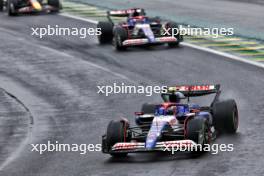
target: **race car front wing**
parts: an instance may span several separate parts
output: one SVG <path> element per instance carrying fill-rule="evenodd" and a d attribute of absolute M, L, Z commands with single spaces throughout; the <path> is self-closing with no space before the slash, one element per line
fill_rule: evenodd
<path fill-rule="evenodd" d="M 164 43 L 177 42 L 177 38 L 175 37 L 159 37 L 155 38 L 154 42 L 150 42 L 147 38 L 137 39 L 129 39 L 122 42 L 123 46 L 134 46 L 148 44 L 153 44 Z"/>
<path fill-rule="evenodd" d="M 117 143 L 112 147 L 108 153 L 127 153 L 146 152 L 153 152 L 157 151 L 164 152 L 185 151 L 189 151 L 197 145 L 194 141 L 190 140 L 179 140 L 175 141 L 169 141 L 157 142 L 154 148 L 149 149 L 147 148 L 146 147 L 144 142 L 125 142 Z"/>

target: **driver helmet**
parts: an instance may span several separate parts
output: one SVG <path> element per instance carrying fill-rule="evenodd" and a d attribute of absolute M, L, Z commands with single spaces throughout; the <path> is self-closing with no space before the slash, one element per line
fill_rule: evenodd
<path fill-rule="evenodd" d="M 181 99 L 185 99 L 185 97 L 183 93 L 179 92 L 176 92 L 170 95 L 169 96 L 169 101 L 173 103 L 180 103 Z"/>
<path fill-rule="evenodd" d="M 134 12 L 130 14 L 130 17 L 145 16 L 146 15 L 144 9 L 134 9 Z"/>

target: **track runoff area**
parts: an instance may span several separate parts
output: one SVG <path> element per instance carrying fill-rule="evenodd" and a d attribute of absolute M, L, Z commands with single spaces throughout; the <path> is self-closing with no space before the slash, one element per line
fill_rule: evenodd
<path fill-rule="evenodd" d="M 188 35 L 184 37 L 184 42 L 181 43 L 182 45 L 194 48 L 226 57 L 231 59 L 236 60 L 250 64 L 259 67 L 264 68 L 264 43 L 260 41 L 253 39 L 245 38 L 233 35 L 231 36 L 227 36 L 219 35 L 216 37 L 213 35 Z M 63 7 L 63 11 L 60 15 L 85 21 L 96 24 L 98 21 L 102 21 L 106 20 L 106 11 L 109 9 L 105 9 L 87 4 L 65 1 L 64 0 Z M 121 18 L 113 18 L 117 21 Z"/>

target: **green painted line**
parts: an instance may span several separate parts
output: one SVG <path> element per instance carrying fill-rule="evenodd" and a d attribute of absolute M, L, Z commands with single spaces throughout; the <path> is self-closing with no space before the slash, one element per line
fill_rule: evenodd
<path fill-rule="evenodd" d="M 231 43 L 242 45 L 255 45 L 259 44 L 256 42 L 244 41 L 242 42 L 233 42 Z"/>
<path fill-rule="evenodd" d="M 243 53 L 240 55 L 245 56 L 264 56 L 264 53 L 260 53 L 258 52 L 256 53 Z"/>
<path fill-rule="evenodd" d="M 243 51 L 252 50 L 259 50 L 264 49 L 264 46 L 257 46 L 255 47 L 245 47 L 239 48 L 225 49 L 221 50 L 224 51 L 236 51 L 245 50 Z"/>
<path fill-rule="evenodd" d="M 65 6 L 75 8 L 87 7 L 95 9 L 99 9 L 96 7 L 95 7 L 87 5 L 81 4 L 67 3 L 63 3 L 64 8 Z"/>
<path fill-rule="evenodd" d="M 213 36 L 211 35 L 205 35 L 207 36 L 203 35 L 188 35 L 193 38 L 199 38 L 197 39 L 202 38 L 213 38 Z M 219 35 L 218 38 L 222 38 L 224 37 Z M 215 37 L 215 39 L 216 39 L 216 38 Z"/>
<path fill-rule="evenodd" d="M 89 18 L 93 18 L 91 19 L 96 20 L 100 18 L 100 19 L 105 20 L 105 16 L 101 16 L 96 14 L 92 14 L 83 12 L 83 13 L 70 12 L 70 14 L 72 14 L 78 16 Z"/>
<path fill-rule="evenodd" d="M 78 8 L 74 8 L 70 7 L 68 8 L 64 8 L 68 10 L 79 11 L 89 11 L 94 12 L 107 14 L 105 12 L 97 9 L 91 9 L 86 7 Z"/>
<path fill-rule="evenodd" d="M 231 38 L 227 38 L 217 39 L 211 39 L 218 42 L 222 41 L 223 42 L 237 41 L 242 41 L 243 39 L 235 37 Z"/>
<path fill-rule="evenodd" d="M 259 61 L 264 61 L 264 57 L 262 58 L 249 58 L 250 60 Z"/>
<path fill-rule="evenodd" d="M 240 51 L 235 52 L 241 55 L 245 54 L 249 55 L 252 54 L 253 55 L 259 53 L 259 51 L 255 50 L 249 50 L 243 51 L 244 50 Z"/>
<path fill-rule="evenodd" d="M 208 43 L 208 40 L 203 39 L 199 40 L 189 40 L 184 38 L 184 40 L 189 42 L 192 43 Z"/>
<path fill-rule="evenodd" d="M 63 7 L 66 9 L 73 9 L 77 11 L 80 10 L 78 11 L 86 10 L 98 12 L 100 10 L 91 8 L 87 7 L 89 8 L 85 7 L 77 8 L 69 7 L 65 7 L 67 8 Z M 104 11 L 104 13 L 105 13 L 105 12 Z"/>
<path fill-rule="evenodd" d="M 235 46 L 239 46 L 239 44 L 225 43 L 226 44 L 219 43 L 215 43 L 217 44 L 214 43 L 212 44 L 202 44 L 202 46 L 207 47 L 222 47 Z"/>
<path fill-rule="evenodd" d="M 106 16 L 106 15 L 107 14 L 94 11 L 84 10 L 81 11 L 73 9 L 69 9 L 71 10 L 66 10 L 68 11 L 82 13 L 87 13 L 94 14 L 98 14 Z"/>
<path fill-rule="evenodd" d="M 87 6 L 74 7 L 72 6 L 63 6 L 63 8 L 70 9 L 68 8 L 73 9 L 80 10 L 84 9 L 96 11 L 99 10 L 99 9 Z"/>

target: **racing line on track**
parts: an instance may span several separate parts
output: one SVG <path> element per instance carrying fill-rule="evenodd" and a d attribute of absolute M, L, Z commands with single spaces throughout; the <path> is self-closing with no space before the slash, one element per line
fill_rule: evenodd
<path fill-rule="evenodd" d="M 24 148 L 28 143 L 29 139 L 31 135 L 34 122 L 34 118 L 30 110 L 20 99 L 15 95 L 11 93 L 6 89 L 1 87 L 0 89 L 7 95 L 13 99 L 25 109 L 25 110 L 29 115 L 30 123 L 29 121 L 28 131 L 25 139 L 16 147 L 15 151 L 12 152 L 7 158 L 0 166 L 0 171 L 4 169 L 8 164 L 15 160 L 18 155 L 19 157 L 19 153 L 21 153 Z"/>

